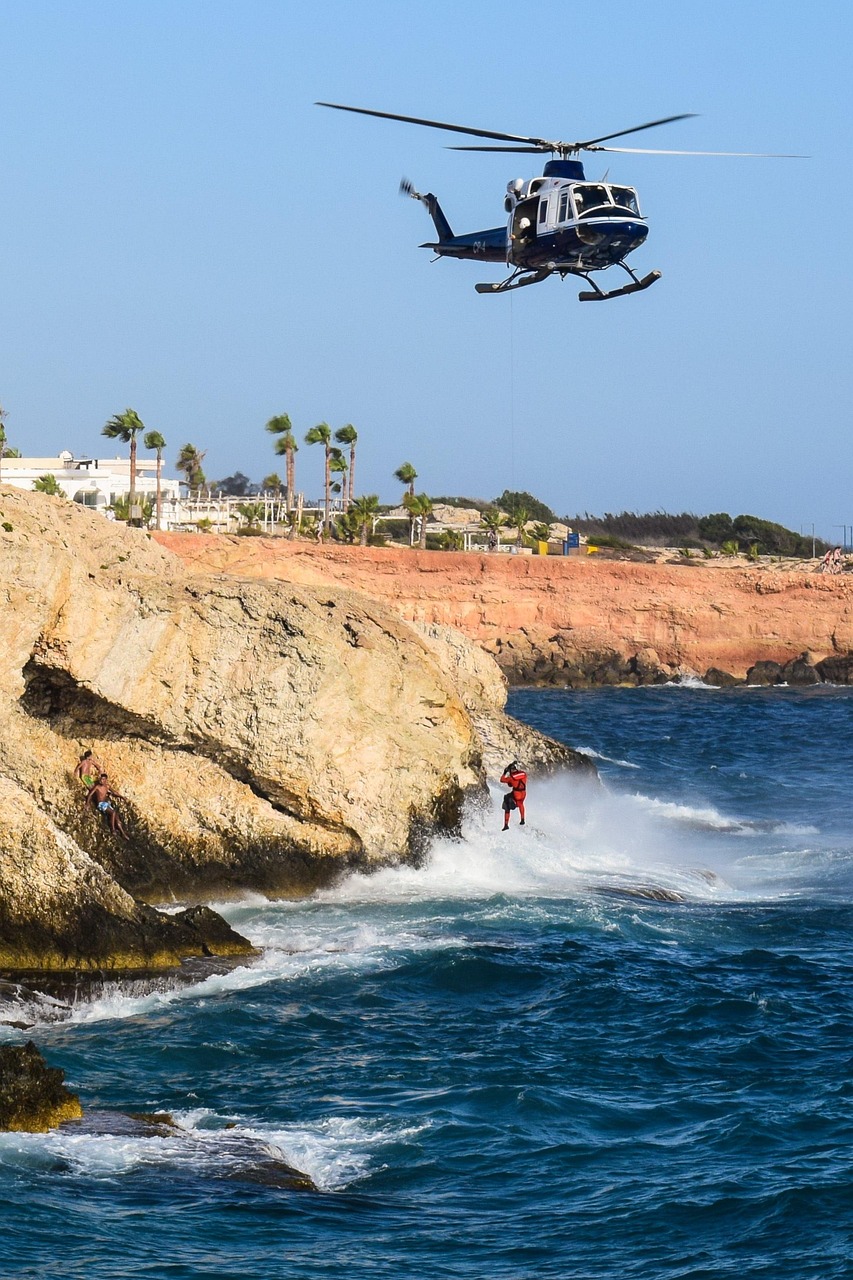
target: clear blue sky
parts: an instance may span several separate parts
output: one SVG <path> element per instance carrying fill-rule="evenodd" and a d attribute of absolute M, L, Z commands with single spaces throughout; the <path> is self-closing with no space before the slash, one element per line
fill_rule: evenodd
<path fill-rule="evenodd" d="M 272 414 L 288 412 L 300 437 L 316 422 L 353 423 L 360 433 L 357 489 L 396 499 L 395 467 L 411 460 L 424 492 L 494 497 L 506 487 L 529 490 L 562 513 L 665 509 L 756 514 L 833 538 L 835 525 L 853 522 L 850 439 L 853 6 L 846 0 L 714 0 L 710 3 L 547 0 L 526 7 L 503 0 L 402 5 L 381 0 L 135 0 L 0 0 L 2 189 L 0 208 L 0 390 L 10 441 L 29 454 L 110 449 L 99 428 L 128 405 L 168 440 L 167 462 L 186 441 L 207 450 L 206 471 L 217 478 L 239 469 L 257 480 L 280 466 L 262 426 Z M 539 157 L 453 153 L 449 134 L 318 109 L 317 98 L 507 131 L 557 137 L 594 136 L 681 111 L 700 115 L 645 136 L 649 146 L 808 153 L 807 161 L 591 156 L 587 171 L 637 185 L 651 233 L 632 263 L 664 274 L 649 292 L 604 304 L 580 304 L 572 281 L 553 281 L 501 298 L 475 295 L 474 281 L 500 278 L 500 268 L 431 259 L 418 245 L 432 234 L 424 208 L 396 194 L 401 175 L 439 195 L 455 231 L 501 224 L 506 182 L 538 173 Z M 298 484 L 311 496 L 321 491 L 321 451 L 303 445 L 297 459 Z"/>

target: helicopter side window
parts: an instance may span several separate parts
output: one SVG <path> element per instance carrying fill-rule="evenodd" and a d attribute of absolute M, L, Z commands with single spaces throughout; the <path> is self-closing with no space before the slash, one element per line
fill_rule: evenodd
<path fill-rule="evenodd" d="M 544 227 L 547 222 L 549 202 L 549 198 L 547 196 L 540 199 L 538 218 L 539 228 Z"/>
<path fill-rule="evenodd" d="M 598 184 L 584 184 L 586 185 L 573 187 L 573 195 L 578 217 L 588 216 L 595 211 L 600 211 L 603 205 L 608 209 L 612 207 L 609 192 L 605 186 Z"/>
<path fill-rule="evenodd" d="M 618 207 L 626 209 L 635 215 L 640 216 L 640 214 L 636 192 L 633 189 L 611 186 L 610 191 L 614 202 Z"/>
<path fill-rule="evenodd" d="M 568 205 L 569 195 L 568 190 L 564 190 L 560 193 L 557 223 L 562 223 L 566 221 L 568 217 Z"/>

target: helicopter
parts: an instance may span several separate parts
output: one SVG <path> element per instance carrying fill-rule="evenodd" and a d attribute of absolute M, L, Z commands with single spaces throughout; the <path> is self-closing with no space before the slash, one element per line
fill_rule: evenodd
<path fill-rule="evenodd" d="M 579 154 L 584 151 L 635 154 L 726 156 L 751 156 L 757 158 L 805 158 L 758 153 L 655 150 L 601 145 L 612 140 L 693 117 L 694 113 L 674 115 L 582 141 L 566 142 L 481 129 L 329 102 L 319 102 L 315 105 L 514 144 L 456 146 L 452 150 L 486 152 L 551 153 L 542 175 L 529 180 L 515 179 L 507 185 L 504 207 L 509 219 L 506 225 L 456 236 L 434 193 L 420 194 L 405 177 L 400 184 L 401 193 L 423 203 L 432 219 L 438 239 L 419 246 L 433 250 L 436 256 L 504 264 L 512 268 L 511 274 L 500 282 L 474 284 L 479 294 L 500 294 L 545 280 L 554 275 L 581 277 L 590 287 L 578 293 L 581 301 L 605 300 L 647 289 L 662 276 L 657 269 L 640 278 L 624 260 L 647 239 L 648 229 L 634 188 L 606 180 L 588 181 Z M 619 288 L 603 290 L 591 275 L 613 266 L 622 268 L 631 280 Z"/>

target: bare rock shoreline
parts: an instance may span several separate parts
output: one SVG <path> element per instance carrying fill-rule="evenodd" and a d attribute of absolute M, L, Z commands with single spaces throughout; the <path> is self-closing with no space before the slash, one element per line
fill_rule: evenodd
<path fill-rule="evenodd" d="M 506 684 L 493 660 L 457 632 L 437 624 L 414 628 L 382 604 L 338 584 L 303 584 L 200 572 L 148 537 L 57 498 L 0 489 L 0 974 L 37 971 L 145 972 L 177 965 L 186 957 L 233 957 L 251 952 L 251 945 L 206 908 L 164 913 L 157 905 L 239 895 L 248 889 L 287 896 L 307 893 L 344 872 L 420 856 L 433 832 L 456 830 L 466 803 L 485 796 L 486 776 L 518 753 L 533 771 L 561 767 L 592 768 L 588 760 L 505 716 Z M 84 792 L 72 771 L 83 749 L 92 749 L 109 773 L 131 839 L 120 841 L 83 802 Z"/>

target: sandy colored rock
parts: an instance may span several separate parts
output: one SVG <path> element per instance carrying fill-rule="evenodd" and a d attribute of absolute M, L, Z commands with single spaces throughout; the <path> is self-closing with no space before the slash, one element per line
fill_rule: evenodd
<path fill-rule="evenodd" d="M 338 584 L 312 585 L 200 574 L 139 531 L 127 530 L 73 504 L 41 495 L 0 489 L 0 950 L 5 967 L 164 966 L 183 954 L 229 954 L 248 944 L 219 935 L 209 920 L 159 916 L 144 904 L 172 898 L 243 892 L 304 893 L 349 868 L 416 856 L 433 830 L 457 827 L 466 797 L 484 790 L 483 752 L 491 760 L 510 726 L 503 714 L 504 684 L 494 664 L 463 638 L 420 634 L 385 607 Z M 72 768 L 87 747 L 106 767 L 130 841 L 118 840 L 84 800 Z M 571 754 L 527 731 L 531 764 L 573 763 Z"/>

